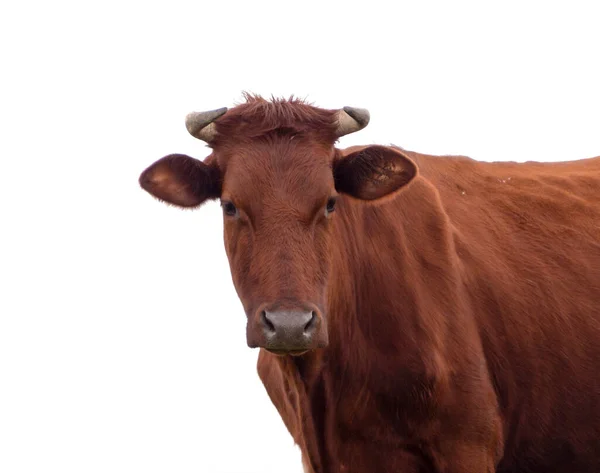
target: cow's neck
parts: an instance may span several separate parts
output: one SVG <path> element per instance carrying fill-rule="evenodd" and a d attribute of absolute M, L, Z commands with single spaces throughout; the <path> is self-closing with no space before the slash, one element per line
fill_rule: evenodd
<path fill-rule="evenodd" d="M 416 373 L 430 377 L 440 376 L 440 357 L 453 332 L 452 327 L 460 324 L 465 311 L 458 305 L 463 299 L 457 296 L 461 290 L 460 265 L 454 246 L 454 233 L 435 188 L 422 178 L 418 178 L 413 184 L 394 199 L 381 205 L 369 205 L 345 202 L 336 228 L 338 244 L 334 253 L 328 316 L 331 345 L 331 355 L 349 375 L 368 378 L 374 388 L 377 383 L 382 391 L 398 391 L 398 384 L 407 382 L 406 377 Z"/>

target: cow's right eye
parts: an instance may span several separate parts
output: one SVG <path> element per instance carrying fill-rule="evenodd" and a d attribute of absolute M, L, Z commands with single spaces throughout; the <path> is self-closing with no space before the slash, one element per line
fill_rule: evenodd
<path fill-rule="evenodd" d="M 233 203 L 228 201 L 225 201 L 221 203 L 225 215 L 230 216 L 232 217 L 237 215 L 237 209 Z"/>
<path fill-rule="evenodd" d="M 333 197 L 328 200 L 326 208 L 326 214 L 330 214 L 335 211 L 336 205 L 336 200 L 338 200 L 334 197 Z"/>

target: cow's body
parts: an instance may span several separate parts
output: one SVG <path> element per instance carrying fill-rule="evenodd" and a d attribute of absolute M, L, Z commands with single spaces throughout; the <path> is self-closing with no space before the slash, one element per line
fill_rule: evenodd
<path fill-rule="evenodd" d="M 420 175 L 405 192 L 379 205 L 365 205 L 347 197 L 340 203 L 335 235 L 336 246 L 329 302 L 330 347 L 298 358 L 276 356 L 261 349 L 258 370 L 268 392 L 303 455 L 307 470 L 316 472 L 369 472 L 474 471 L 460 468 L 460 456 L 478 456 L 484 446 L 476 439 L 479 431 L 498 462 L 497 472 L 600 472 L 600 158 L 561 163 L 483 163 L 460 157 L 435 157 L 408 153 L 419 166 Z M 477 472 L 494 471 L 494 465 L 482 461 Z"/>
<path fill-rule="evenodd" d="M 311 473 L 592 473 L 600 472 L 600 158 L 564 163 L 481 163 L 462 157 L 432 157 L 378 145 L 339 150 L 334 146 L 338 137 L 363 129 L 370 119 L 367 110 L 348 107 L 338 110 L 323 110 L 297 100 L 266 100 L 248 95 L 246 103 L 232 108 L 190 114 L 185 122 L 190 134 L 210 144 L 213 153 L 202 162 L 185 155 L 168 155 L 141 173 L 140 184 L 153 195 L 179 207 L 195 207 L 210 199 L 220 199 L 224 215 L 224 241 L 233 281 L 247 316 L 247 346 L 261 348 L 257 369 L 273 402 L 302 452 L 305 469 Z"/>

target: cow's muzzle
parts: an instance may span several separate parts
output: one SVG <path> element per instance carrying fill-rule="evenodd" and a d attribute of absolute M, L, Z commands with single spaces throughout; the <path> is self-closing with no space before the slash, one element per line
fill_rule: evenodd
<path fill-rule="evenodd" d="M 277 354 L 300 354 L 313 349 L 326 347 L 328 342 L 327 327 L 323 316 L 316 306 L 304 305 L 297 308 L 282 308 L 264 307 L 259 309 L 248 325 L 248 346 L 253 347 L 261 347 Z"/>

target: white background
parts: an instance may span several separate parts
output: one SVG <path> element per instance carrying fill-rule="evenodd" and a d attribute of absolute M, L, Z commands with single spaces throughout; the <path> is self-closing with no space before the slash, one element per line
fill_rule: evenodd
<path fill-rule="evenodd" d="M 372 118 L 368 129 L 342 139 L 340 147 L 363 143 L 393 143 L 412 150 L 437 154 L 465 154 L 481 160 L 570 160 L 600 155 L 600 44 L 597 2 L 359 2 L 168 1 L 162 3 L 121 1 L 74 2 L 54 1 L 4 2 L 0 8 L 0 240 L 0 472 L 185 472 L 228 473 L 301 472 L 299 455 L 255 373 L 256 353 L 245 346 L 245 316 L 232 286 L 222 243 L 222 219 L 218 203 L 210 203 L 196 211 L 182 211 L 159 204 L 137 187 L 138 174 L 162 155 L 178 152 L 204 159 L 208 149 L 186 133 L 183 119 L 187 112 L 234 105 L 243 90 L 274 96 L 296 94 L 329 109 L 346 105 L 369 108 Z"/>

